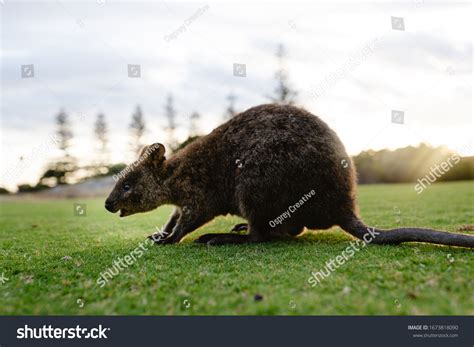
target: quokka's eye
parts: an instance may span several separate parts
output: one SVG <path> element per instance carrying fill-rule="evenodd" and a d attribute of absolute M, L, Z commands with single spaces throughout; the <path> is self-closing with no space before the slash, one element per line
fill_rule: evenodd
<path fill-rule="evenodd" d="M 123 190 L 126 191 L 128 191 L 130 189 L 130 185 L 127 183 L 126 182 L 123 186 Z"/>

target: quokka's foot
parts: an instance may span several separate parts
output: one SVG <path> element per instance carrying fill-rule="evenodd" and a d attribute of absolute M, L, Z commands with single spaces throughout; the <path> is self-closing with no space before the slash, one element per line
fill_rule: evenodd
<path fill-rule="evenodd" d="M 155 233 L 151 235 L 146 238 L 150 240 L 154 243 L 157 244 L 168 244 L 175 243 L 171 237 L 167 237 L 170 235 L 166 235 L 159 233 Z"/>
<path fill-rule="evenodd" d="M 195 242 L 210 245 L 238 244 L 251 242 L 250 236 L 248 235 L 221 233 L 223 234 L 206 234 L 202 236 L 195 240 Z"/>
<path fill-rule="evenodd" d="M 236 224 L 231 230 L 231 232 L 233 232 L 237 233 L 241 231 L 247 231 L 248 229 L 248 224 L 246 223 L 239 223 L 241 224 Z"/>

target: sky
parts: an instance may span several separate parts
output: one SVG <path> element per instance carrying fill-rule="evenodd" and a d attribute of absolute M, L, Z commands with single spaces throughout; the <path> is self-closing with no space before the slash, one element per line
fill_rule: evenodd
<path fill-rule="evenodd" d="M 1 166 L 2 184 L 11 189 L 20 183 L 36 183 L 48 162 L 59 155 L 51 139 L 55 129 L 54 118 L 61 108 L 69 114 L 74 134 L 71 151 L 84 165 L 94 160 L 93 124 L 98 113 L 104 112 L 109 129 L 109 145 L 113 162 L 129 162 L 134 159 L 130 152 L 128 124 L 137 105 L 141 105 L 147 126 L 145 143 L 166 142 L 164 106 L 168 92 L 173 94 L 178 117 L 178 138 L 183 141 L 187 136 L 189 115 L 195 110 L 202 114 L 198 129 L 205 134 L 223 122 L 227 94 L 237 95 L 236 108 L 240 111 L 267 102 L 275 87 L 274 75 L 278 65 L 275 56 L 276 46 L 281 43 L 287 50 L 286 66 L 291 84 L 298 92 L 297 103 L 323 119 L 338 133 L 350 155 L 368 149 L 397 148 L 426 142 L 435 146 L 444 145 L 465 155 L 473 155 L 472 74 L 472 7 L 471 3 L 435 2 L 418 0 L 401 2 L 272 2 L 258 3 L 251 1 L 227 2 L 119 2 L 106 0 L 80 1 L 25 2 L 0 0 L 1 22 L 1 106 Z M 140 65 L 140 77 L 128 77 L 128 64 Z M 234 76 L 233 65 L 245 64 L 246 76 Z"/>

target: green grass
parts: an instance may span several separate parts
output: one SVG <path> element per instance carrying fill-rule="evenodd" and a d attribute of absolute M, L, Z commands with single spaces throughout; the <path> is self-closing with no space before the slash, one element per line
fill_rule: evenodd
<path fill-rule="evenodd" d="M 158 226 L 163 226 L 172 208 L 165 206 L 153 212 L 121 219 L 103 210 L 103 200 L 88 200 L 35 201 L 25 202 L 2 202 L 0 228 L 0 273 L 9 279 L 0 286 L 0 314 L 131 314 L 136 315 L 257 314 L 286 315 L 371 314 L 457 315 L 474 314 L 474 252 L 470 250 L 423 244 L 394 246 L 369 246 L 359 252 L 314 289 L 307 282 L 310 272 L 320 270 L 326 261 L 338 256 L 349 244 L 351 237 L 337 228 L 325 231 L 308 231 L 296 239 L 285 242 L 214 247 L 195 244 L 191 241 L 203 233 L 227 231 L 241 219 L 233 217 L 221 217 L 190 235 L 179 245 L 150 247 L 144 255 L 101 288 L 96 282 L 100 273 L 110 267 L 115 259 L 126 256 Z M 386 228 L 402 225 L 424 226 L 456 231 L 460 225 L 473 224 L 474 184 L 467 182 L 435 184 L 419 195 L 413 190 L 413 185 L 374 185 L 359 187 L 359 202 L 363 219 L 370 225 Z M 87 217 L 73 216 L 73 202 L 86 202 Z M 256 293 L 264 297 L 260 302 L 253 299 Z"/>

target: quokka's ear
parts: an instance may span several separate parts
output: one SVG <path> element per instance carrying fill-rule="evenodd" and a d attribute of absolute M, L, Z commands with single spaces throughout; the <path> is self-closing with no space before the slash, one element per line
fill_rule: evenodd
<path fill-rule="evenodd" d="M 141 149 L 141 150 L 138 157 L 140 157 L 138 158 L 142 157 L 148 148 L 150 146 L 146 145 Z"/>
<path fill-rule="evenodd" d="M 154 143 L 154 144 L 147 146 L 144 147 L 141 151 L 140 155 L 140 159 L 141 159 L 157 167 L 157 166 L 161 165 L 165 158 L 164 154 L 165 154 L 165 146 L 159 143 Z"/>

